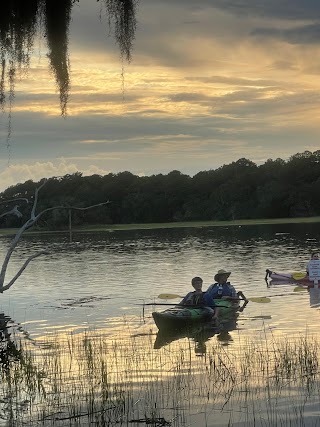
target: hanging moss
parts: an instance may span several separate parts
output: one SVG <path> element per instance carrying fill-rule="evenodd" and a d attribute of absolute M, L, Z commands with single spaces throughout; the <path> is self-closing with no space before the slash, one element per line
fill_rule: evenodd
<path fill-rule="evenodd" d="M 47 41 L 49 63 L 58 87 L 60 99 L 61 114 L 66 115 L 70 86 L 68 48 L 68 36 L 73 4 L 78 0 L 6 0 L 1 3 L 0 24 L 0 59 L 1 63 L 0 98 L 0 106 L 2 110 L 8 100 L 10 110 L 14 97 L 15 79 L 18 71 L 29 68 L 31 54 L 36 34 L 43 35 Z M 121 57 L 130 62 L 133 41 L 136 27 L 136 21 L 135 17 L 137 0 L 101 0 L 104 4 L 109 17 L 109 21 L 114 27 L 114 36 L 119 46 Z M 41 34 L 43 24 L 45 29 Z"/>
<path fill-rule="evenodd" d="M 49 57 L 51 69 L 55 76 L 60 95 L 60 104 L 62 116 L 66 114 L 67 103 L 69 95 L 70 80 L 69 77 L 68 44 L 68 37 L 70 20 L 71 16 L 72 0 L 46 0 L 45 9 L 45 23 L 47 43 L 49 51 L 48 57 Z"/>
<path fill-rule="evenodd" d="M 109 21 L 114 24 L 115 34 L 115 38 L 119 46 L 122 58 L 124 58 L 129 62 L 131 59 L 131 55 L 136 27 L 136 7 L 139 0 L 102 0 L 104 3 L 109 17 Z"/>
<path fill-rule="evenodd" d="M 28 68 L 30 60 L 30 55 L 37 26 L 37 19 L 40 1 L 38 0 L 10 0 L 1 3 L 0 23 L 0 40 L 1 62 L 0 104 L 3 109 L 6 99 L 5 91 L 6 71 L 9 85 L 10 97 L 12 100 L 13 96 L 14 83 L 13 80 L 17 69 L 21 70 L 22 66 Z"/>

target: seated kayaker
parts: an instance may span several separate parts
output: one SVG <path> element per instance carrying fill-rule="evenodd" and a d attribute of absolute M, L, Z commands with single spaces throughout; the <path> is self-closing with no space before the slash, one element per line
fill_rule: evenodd
<path fill-rule="evenodd" d="M 206 303 L 202 289 L 203 281 L 201 277 L 194 277 L 191 282 L 192 285 L 195 290 L 188 293 L 183 299 L 180 303 L 179 305 L 201 305 L 205 307 Z"/>
<path fill-rule="evenodd" d="M 231 272 L 220 269 L 214 276 L 215 283 L 209 286 L 206 292 L 206 298 L 216 299 L 239 300 L 240 295 L 245 301 L 246 299 L 241 291 L 237 292 L 235 288 L 231 284 L 231 283 L 227 281 L 231 273 Z"/>
<path fill-rule="evenodd" d="M 216 319 L 219 313 L 219 309 L 215 307 L 215 304 L 212 298 L 208 297 L 206 293 L 202 292 L 202 288 L 203 282 L 202 278 L 197 276 L 192 279 L 191 283 L 195 291 L 189 292 L 182 300 L 179 305 L 187 305 L 204 306 L 209 307 L 214 310 L 214 314 L 213 319 Z"/>

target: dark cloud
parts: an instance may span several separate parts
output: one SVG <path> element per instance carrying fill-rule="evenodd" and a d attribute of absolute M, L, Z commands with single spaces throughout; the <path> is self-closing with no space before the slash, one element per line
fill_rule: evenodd
<path fill-rule="evenodd" d="M 251 34 L 254 36 L 257 36 L 265 38 L 273 38 L 280 39 L 292 44 L 319 44 L 320 38 L 320 23 L 316 23 L 316 24 L 301 26 L 289 29 L 267 28 L 262 28 L 254 30 Z"/>
<path fill-rule="evenodd" d="M 316 106 L 320 104 L 320 94 L 312 91 L 302 91 L 301 93 L 281 95 L 268 98 L 262 97 L 253 97 L 249 100 L 247 92 L 245 95 L 240 92 L 227 96 L 227 100 L 233 102 L 223 102 L 223 101 L 216 106 L 217 111 L 223 114 L 249 119 L 252 117 L 256 117 L 262 120 L 267 116 L 269 120 L 265 121 L 265 129 L 271 124 L 274 125 L 281 121 L 281 116 L 284 115 L 290 120 L 302 113 L 308 111 L 311 107 L 311 105 Z M 258 127 L 255 123 L 255 127 L 258 132 Z"/>
<path fill-rule="evenodd" d="M 320 101 L 320 95 L 316 92 L 303 91 L 294 95 L 280 95 L 272 97 L 267 97 L 267 91 L 260 89 L 249 89 L 234 92 L 218 97 L 182 92 L 170 97 L 171 102 L 187 102 L 204 105 L 212 109 L 212 115 L 193 117 L 156 117 L 151 114 L 158 110 L 145 110 L 136 114 L 127 114 L 123 116 L 117 116 L 85 113 L 64 119 L 58 116 L 46 116 L 38 112 L 34 113 L 25 113 L 15 112 L 12 122 L 13 131 L 12 146 L 12 155 L 27 158 L 46 158 L 67 157 L 75 154 L 84 156 L 97 151 L 124 151 L 130 145 L 131 149 L 142 149 L 142 147 L 156 145 L 168 136 L 188 135 L 196 141 L 217 138 L 222 141 L 231 137 L 247 137 L 249 141 L 251 131 L 256 135 L 268 131 L 271 121 L 274 128 L 278 127 L 275 119 L 290 113 L 290 117 L 300 111 L 307 111 L 313 105 L 318 105 Z M 6 128 L 4 127 L 0 133 L 5 140 Z M 86 144 L 78 143 L 86 140 L 98 142 Z M 141 116 L 145 113 L 151 116 Z M 234 121 L 235 117 L 242 119 Z M 15 122 L 20 125 L 15 128 Z M 247 124 L 250 123 L 250 132 Z M 251 121 L 254 116 L 255 122 Z"/>
<path fill-rule="evenodd" d="M 194 0 L 161 0 L 161 3 L 167 4 L 184 6 L 186 8 L 200 9 L 209 8 L 217 8 L 223 11 L 238 15 L 252 16 L 296 20 L 311 20 L 320 19 L 320 4 L 319 0 L 198 0 L 195 5 Z M 158 0 L 148 0 L 152 3 L 158 3 Z M 143 8 L 142 2 L 139 8 Z"/>

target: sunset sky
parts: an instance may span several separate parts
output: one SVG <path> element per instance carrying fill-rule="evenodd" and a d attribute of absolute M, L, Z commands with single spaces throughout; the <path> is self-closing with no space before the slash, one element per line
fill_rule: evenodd
<path fill-rule="evenodd" d="M 214 169 L 243 157 L 260 164 L 271 158 L 287 159 L 293 154 L 307 150 L 314 151 L 319 149 L 320 109 L 320 0 L 140 0 L 137 11 L 138 22 L 131 64 L 124 63 L 124 82 L 121 77 L 122 65 L 118 48 L 109 32 L 107 19 L 100 20 L 100 3 L 93 0 L 82 0 L 74 5 L 69 37 L 69 55 L 71 66 L 71 92 L 67 118 L 60 117 L 59 97 L 53 77 L 49 69 L 45 40 L 35 43 L 32 63 L 28 75 L 17 80 L 12 115 L 12 134 L 10 144 L 6 143 L 8 120 L 8 110 L 1 114 L 0 127 L 0 192 L 11 185 L 31 179 L 36 181 L 45 176 L 59 176 L 79 171 L 85 175 L 115 173 L 127 170 L 140 175 L 148 175 L 178 170 L 189 175 L 205 170 Z"/>

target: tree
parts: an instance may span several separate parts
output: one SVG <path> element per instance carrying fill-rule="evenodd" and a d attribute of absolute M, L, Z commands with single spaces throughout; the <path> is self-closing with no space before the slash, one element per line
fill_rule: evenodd
<path fill-rule="evenodd" d="M 109 201 L 104 202 L 94 205 L 85 207 L 63 206 L 54 206 L 43 210 L 39 213 L 36 213 L 36 211 L 38 200 L 38 194 L 41 188 L 48 182 L 44 179 L 40 186 L 35 189 L 34 199 L 29 219 L 22 225 L 11 242 L 1 267 L 0 276 L 0 293 L 2 293 L 11 287 L 21 275 L 31 261 L 36 258 L 47 253 L 46 251 L 41 251 L 29 256 L 22 266 L 10 281 L 5 285 L 5 281 L 7 270 L 11 256 L 16 248 L 21 237 L 26 230 L 30 228 L 45 214 L 52 211 L 62 209 L 75 210 L 79 210 L 83 211 L 110 203 Z M 13 209 L 2 214 L 0 218 L 10 214 L 20 217 L 23 216 L 19 210 L 19 206 L 15 205 Z M 8 200 L 7 203 L 14 201 L 19 201 L 30 202 L 26 199 L 14 199 L 12 200 Z"/>
<path fill-rule="evenodd" d="M 48 49 L 48 58 L 60 95 L 60 106 L 62 115 L 66 115 L 70 86 L 68 52 L 68 35 L 73 6 L 78 0 L 12 0 L 8 1 L 2 1 L 0 17 L 0 55 L 1 69 L 0 92 L 0 105 L 3 110 L 7 97 L 10 110 L 14 97 L 14 91 L 17 72 L 28 69 L 34 41 L 37 36 L 45 38 Z M 136 8 L 138 0 L 98 0 L 104 6 L 109 18 L 109 23 L 114 29 L 114 36 L 119 46 L 121 58 L 130 61 L 136 26 Z M 8 86 L 8 94 L 6 94 L 6 86 Z"/>

